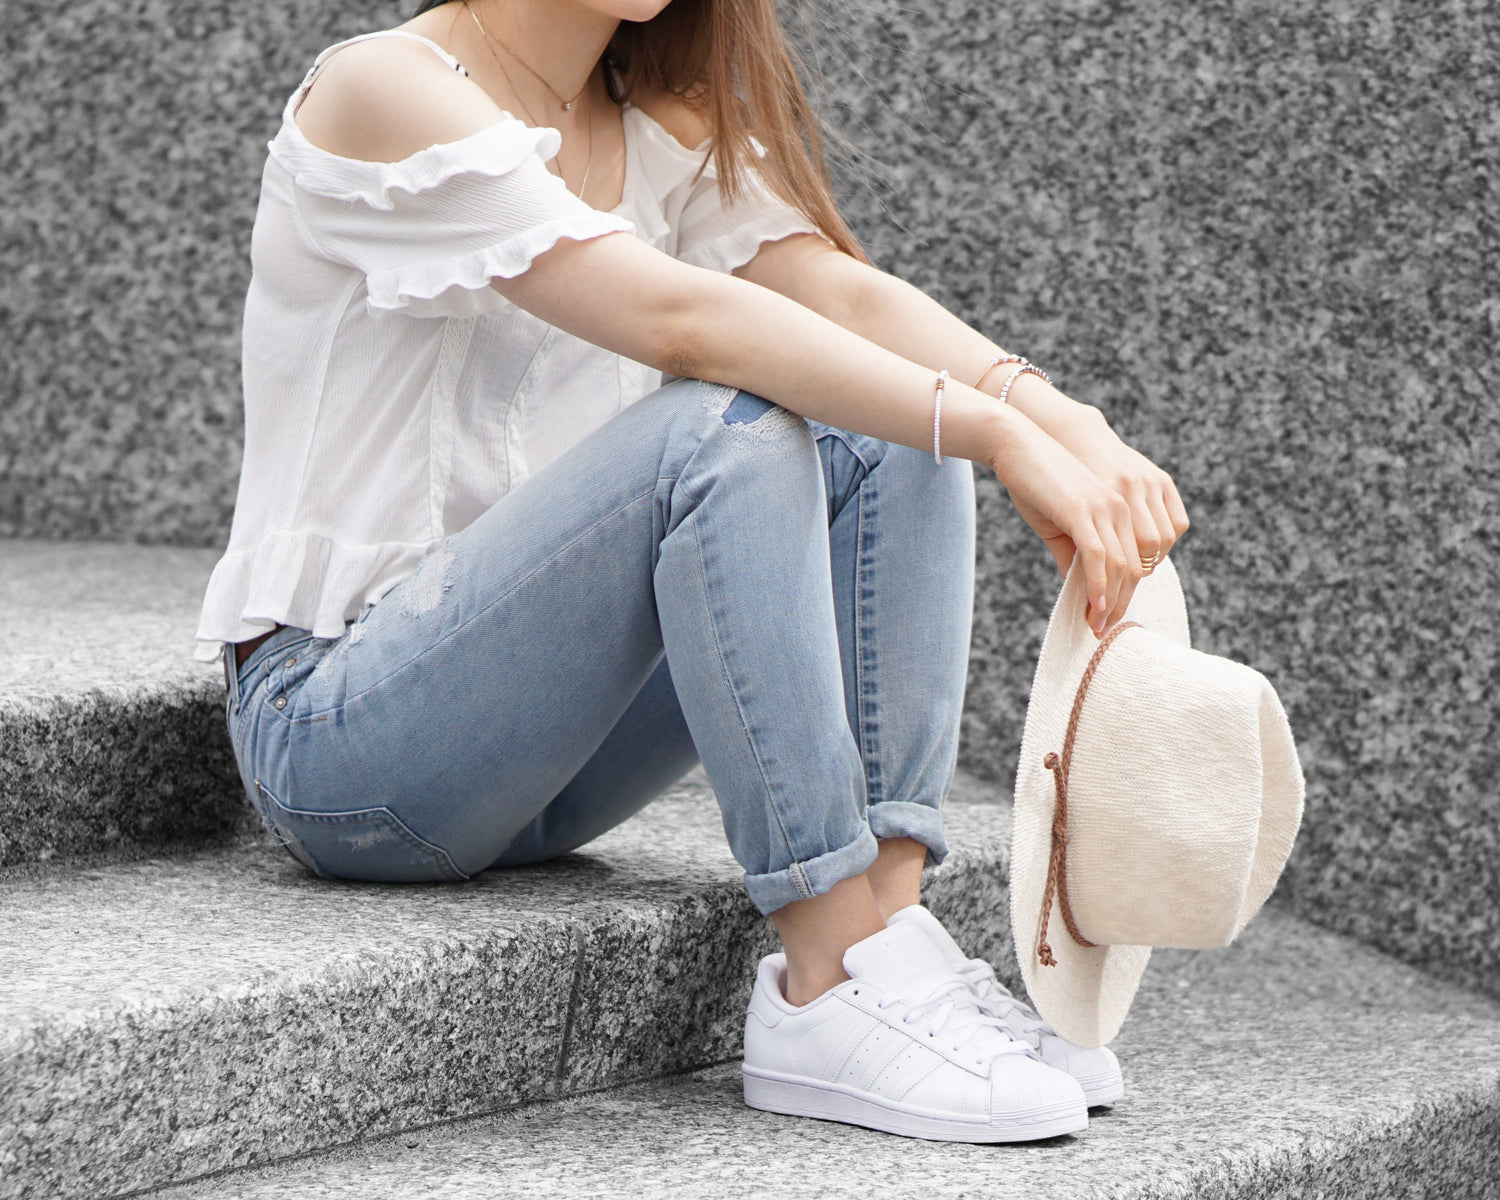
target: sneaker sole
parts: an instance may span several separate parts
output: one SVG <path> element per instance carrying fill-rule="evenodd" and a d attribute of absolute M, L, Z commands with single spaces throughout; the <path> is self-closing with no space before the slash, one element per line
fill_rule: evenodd
<path fill-rule="evenodd" d="M 1108 1074 L 1087 1079 L 1078 1078 L 1079 1083 L 1084 1092 L 1087 1105 L 1093 1107 L 1110 1105 L 1122 1098 L 1124 1094 L 1123 1076 Z"/>
<path fill-rule="evenodd" d="M 840 1085 L 743 1066 L 744 1102 L 758 1110 L 842 1122 L 900 1135 L 932 1140 L 993 1143 L 1039 1140 L 1084 1130 L 1088 1124 L 1087 1112 L 1065 1101 L 1000 1123 L 955 1120 L 924 1115 L 896 1108 L 889 1100 Z"/>

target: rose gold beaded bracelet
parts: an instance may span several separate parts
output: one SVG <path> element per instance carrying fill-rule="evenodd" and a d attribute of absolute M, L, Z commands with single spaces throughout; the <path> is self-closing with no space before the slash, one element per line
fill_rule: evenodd
<path fill-rule="evenodd" d="M 1006 363 L 1023 363 L 1027 361 L 1020 355 L 1011 354 L 1004 356 L 993 356 L 973 386 L 977 389 L 991 369 L 998 365 Z"/>

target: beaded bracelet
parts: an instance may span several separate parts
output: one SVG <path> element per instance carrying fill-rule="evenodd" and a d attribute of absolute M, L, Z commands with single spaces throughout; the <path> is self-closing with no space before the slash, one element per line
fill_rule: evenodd
<path fill-rule="evenodd" d="M 993 356 L 973 386 L 977 389 L 989 371 L 998 365 L 1009 363 L 1019 364 L 1006 380 L 997 398 L 999 403 L 1005 403 L 1012 384 L 1022 374 L 1029 373 L 1034 374 L 1050 385 L 1052 381 L 1046 373 L 1021 355 L 1013 354 L 1001 356 Z M 940 466 L 942 462 L 939 446 L 939 431 L 941 399 L 950 374 L 946 369 L 941 369 L 937 376 L 934 407 L 934 462 Z"/>
<path fill-rule="evenodd" d="M 936 464 L 941 466 L 942 460 L 939 449 L 939 427 L 941 402 L 945 387 L 949 377 L 949 373 L 946 368 L 938 372 L 936 383 L 934 414 L 934 456 Z"/>
<path fill-rule="evenodd" d="M 1051 380 L 1042 370 L 1027 362 L 1023 361 L 1006 379 L 996 399 L 998 403 L 1002 404 L 1006 402 L 1009 390 L 1018 377 L 1027 373 L 1035 374 L 1050 384 Z"/>
<path fill-rule="evenodd" d="M 1007 363 L 1026 363 L 1026 359 L 1019 355 L 1012 354 L 1004 356 L 993 356 L 978 378 L 973 386 L 978 389 L 984 378 L 995 366 Z"/>

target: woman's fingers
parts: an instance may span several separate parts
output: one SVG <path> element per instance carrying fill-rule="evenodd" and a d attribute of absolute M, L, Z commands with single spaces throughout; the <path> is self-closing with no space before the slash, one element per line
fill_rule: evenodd
<path fill-rule="evenodd" d="M 1081 539 L 1075 539 L 1083 556 L 1083 565 L 1088 601 L 1087 620 L 1096 633 L 1101 633 L 1103 616 L 1108 610 L 1108 595 L 1111 581 L 1110 576 L 1109 552 L 1103 531 L 1096 527 Z"/>
<path fill-rule="evenodd" d="M 1147 494 L 1146 499 L 1147 508 L 1158 532 L 1157 541 L 1159 558 L 1165 558 L 1177 541 L 1177 535 L 1169 515 L 1161 492 L 1153 491 Z"/>
<path fill-rule="evenodd" d="M 1170 536 L 1170 522 L 1160 520 L 1151 503 L 1157 498 L 1142 487 L 1133 487 L 1128 497 L 1135 546 L 1142 564 L 1157 561 L 1166 554 L 1172 540 Z"/>
<path fill-rule="evenodd" d="M 1189 527 L 1189 520 L 1182 500 L 1172 479 L 1164 475 L 1163 499 L 1165 508 L 1176 537 L 1180 538 Z"/>
<path fill-rule="evenodd" d="M 1098 636 L 1125 614 L 1142 573 L 1141 557 L 1164 552 L 1162 543 L 1171 544 L 1149 497 L 1155 469 L 1133 451 L 1128 451 L 1138 470 L 1112 477 L 1120 481 L 1120 489 L 1109 485 L 1066 447 L 1024 420 L 1011 430 L 1011 440 L 999 448 L 991 465 L 1022 517 L 1045 543 L 1063 577 L 1079 557 L 1087 594 L 1086 620 Z M 1160 504 L 1168 514 L 1168 530 L 1175 526 L 1168 507 L 1172 500 L 1163 493 Z"/>
<path fill-rule="evenodd" d="M 1060 577 L 1065 579 L 1069 568 L 1074 560 L 1077 550 L 1075 544 L 1071 538 L 1064 534 L 1053 538 L 1043 538 L 1044 544 L 1052 556 Z"/>
<path fill-rule="evenodd" d="M 1097 634 L 1102 634 L 1115 614 L 1122 610 L 1122 595 L 1126 604 L 1139 573 L 1139 564 L 1133 562 L 1133 553 L 1128 547 L 1133 544 L 1133 535 L 1130 531 L 1129 512 L 1122 499 L 1115 493 L 1103 491 L 1095 500 L 1089 515 L 1090 535 L 1084 539 L 1085 575 L 1090 605 L 1088 622 Z"/>
<path fill-rule="evenodd" d="M 1123 617 L 1142 572 L 1140 560 L 1135 551 L 1135 532 L 1129 504 L 1116 493 L 1112 496 L 1111 515 L 1113 522 L 1111 529 L 1118 550 L 1110 564 L 1117 583 L 1104 615 L 1104 630 Z"/>

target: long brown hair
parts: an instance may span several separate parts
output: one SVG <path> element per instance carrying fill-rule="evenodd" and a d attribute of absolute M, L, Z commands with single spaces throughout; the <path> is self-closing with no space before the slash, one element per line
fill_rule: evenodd
<path fill-rule="evenodd" d="M 606 86 L 617 105 L 639 92 L 649 94 L 663 90 L 679 96 L 707 117 L 721 200 L 727 208 L 742 194 L 745 173 L 758 174 L 774 194 L 807 217 L 839 249 L 866 264 L 870 260 L 838 211 L 826 163 L 821 129 L 798 72 L 807 68 L 779 21 L 775 0 L 671 0 L 663 10 L 645 22 L 620 21 L 604 55 L 619 74 L 619 82 L 606 70 Z M 422 0 L 415 16 L 448 0 Z M 755 153 L 751 136 L 766 150 L 763 160 Z"/>

